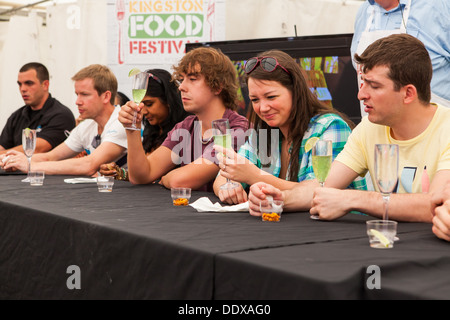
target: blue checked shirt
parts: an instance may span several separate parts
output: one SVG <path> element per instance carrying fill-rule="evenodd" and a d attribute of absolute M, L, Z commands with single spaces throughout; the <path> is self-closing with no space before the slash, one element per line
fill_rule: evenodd
<path fill-rule="evenodd" d="M 330 114 L 318 115 L 311 119 L 308 128 L 304 135 L 299 153 L 299 160 L 300 166 L 297 181 L 300 182 L 306 180 L 315 179 L 312 164 L 312 151 L 305 152 L 305 145 L 308 140 L 313 137 L 318 137 L 321 139 L 328 139 L 333 141 L 333 160 L 343 149 L 351 132 L 351 130 L 347 123 L 339 116 L 335 114 L 329 113 Z M 257 140 L 264 140 L 261 134 L 257 138 L 254 130 L 248 140 L 240 149 L 238 153 L 267 173 L 279 177 L 281 169 L 281 136 L 276 140 L 272 142 L 272 154 L 268 157 L 269 152 L 265 150 L 267 145 L 261 145 L 259 155 L 257 151 Z M 352 189 L 367 190 L 365 178 L 359 177 L 348 186 Z M 248 187 L 244 183 L 243 188 Z M 288 176 L 285 180 L 289 180 Z"/>
<path fill-rule="evenodd" d="M 406 32 L 422 41 L 429 53 L 433 68 L 433 77 L 431 83 L 431 88 L 434 93 L 443 98 L 450 100 L 450 7 L 450 0 L 412 0 L 411 7 L 408 21 L 406 25 Z M 375 7 L 376 14 L 371 27 L 369 31 L 399 29 L 402 22 L 403 16 L 402 11 L 405 7 L 407 0 L 400 0 L 400 6 L 389 11 L 385 10 L 373 0 L 367 0 L 360 7 L 355 20 L 354 30 L 354 35 L 351 46 L 351 54 L 353 58 L 358 46 L 361 35 L 365 28 L 372 11 Z"/>

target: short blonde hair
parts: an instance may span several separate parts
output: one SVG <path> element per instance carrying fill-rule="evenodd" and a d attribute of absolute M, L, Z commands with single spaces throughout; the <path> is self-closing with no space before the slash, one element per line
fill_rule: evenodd
<path fill-rule="evenodd" d="M 93 64 L 82 69 L 75 74 L 72 78 L 73 81 L 80 81 L 89 78 L 93 80 L 95 89 L 99 96 L 107 91 L 111 91 L 111 97 L 110 101 L 113 106 L 115 103 L 115 98 L 117 94 L 118 86 L 117 78 L 111 70 L 106 66 L 98 64 Z"/>

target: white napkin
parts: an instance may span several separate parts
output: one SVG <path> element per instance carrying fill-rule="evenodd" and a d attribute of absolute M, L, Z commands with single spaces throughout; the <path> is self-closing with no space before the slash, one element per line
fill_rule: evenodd
<path fill-rule="evenodd" d="M 191 206 L 199 212 L 232 212 L 249 211 L 248 202 L 230 206 L 223 206 L 219 203 L 217 202 L 213 204 L 209 198 L 207 197 L 202 197 L 200 198 L 194 202 L 189 204 Z"/>
<path fill-rule="evenodd" d="M 67 183 L 75 184 L 82 183 L 96 183 L 96 178 L 72 178 L 68 179 L 64 179 L 64 182 Z"/>

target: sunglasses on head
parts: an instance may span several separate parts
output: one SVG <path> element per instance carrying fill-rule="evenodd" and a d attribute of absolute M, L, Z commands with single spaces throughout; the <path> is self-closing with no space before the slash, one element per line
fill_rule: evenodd
<path fill-rule="evenodd" d="M 149 70 L 146 70 L 145 73 L 149 76 L 147 77 L 152 78 L 160 84 L 162 84 L 162 81 L 155 75 L 150 72 L 150 68 Z"/>
<path fill-rule="evenodd" d="M 160 84 L 162 84 L 161 80 L 156 76 L 153 74 L 149 72 L 145 72 L 148 74 L 149 78 L 152 78 Z"/>
<path fill-rule="evenodd" d="M 290 74 L 290 72 L 280 64 L 279 63 L 276 58 L 272 57 L 253 57 L 248 60 L 245 64 L 244 70 L 246 74 L 250 74 L 258 65 L 259 64 L 264 71 L 269 72 L 273 72 L 278 66 L 288 74 Z"/>

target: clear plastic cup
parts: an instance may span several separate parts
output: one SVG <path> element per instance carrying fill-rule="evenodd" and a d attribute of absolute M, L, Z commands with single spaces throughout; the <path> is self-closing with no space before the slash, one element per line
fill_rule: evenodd
<path fill-rule="evenodd" d="M 186 206 L 189 204 L 189 200 L 191 196 L 191 188 L 171 188 L 171 198 L 172 196 L 173 205 L 178 206 Z"/>
<path fill-rule="evenodd" d="M 283 211 L 284 202 L 280 200 L 273 200 L 273 199 L 269 197 L 265 200 L 260 202 L 260 209 L 262 221 L 277 222 L 281 221 L 281 214 Z"/>
<path fill-rule="evenodd" d="M 97 181 L 98 191 L 101 192 L 112 192 L 113 187 L 114 183 L 114 177 L 112 176 L 99 176 L 98 178 L 97 176 Z"/>
<path fill-rule="evenodd" d="M 393 248 L 396 234 L 397 232 L 397 222 L 390 220 L 370 220 L 366 222 L 367 230 L 367 234 L 369 238 L 370 246 L 373 248 Z"/>
<path fill-rule="evenodd" d="M 42 171 L 33 171 L 28 173 L 28 177 L 30 182 L 30 186 L 42 186 L 44 182 L 45 177 L 45 173 Z"/>

